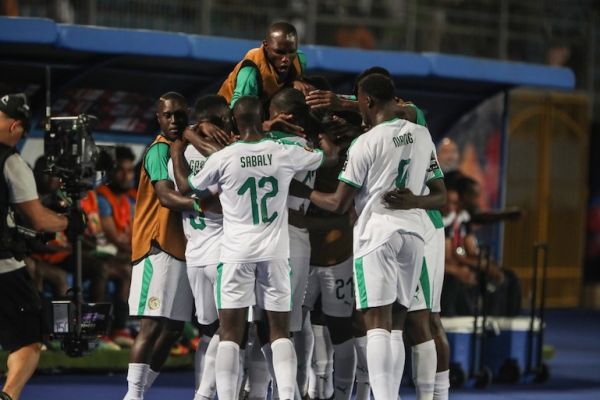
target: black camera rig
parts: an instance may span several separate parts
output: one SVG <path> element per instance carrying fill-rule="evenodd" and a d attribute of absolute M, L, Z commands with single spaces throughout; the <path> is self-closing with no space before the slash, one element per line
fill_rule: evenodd
<path fill-rule="evenodd" d="M 78 357 L 93 349 L 97 343 L 97 338 L 108 331 L 113 307 L 110 303 L 84 303 L 82 292 L 82 242 L 85 229 L 85 221 L 79 201 L 85 192 L 94 188 L 98 172 L 107 171 L 112 165 L 112 158 L 108 147 L 97 146 L 91 134 L 91 130 L 97 119 L 89 114 L 70 117 L 49 117 L 46 122 L 46 130 L 44 138 L 44 151 L 47 161 L 47 172 L 61 180 L 65 192 L 71 200 L 68 209 L 69 222 L 67 235 L 72 246 L 72 264 L 74 268 L 74 285 L 70 291 L 71 301 L 53 301 L 53 337 L 59 339 L 66 354 L 72 357 Z"/>

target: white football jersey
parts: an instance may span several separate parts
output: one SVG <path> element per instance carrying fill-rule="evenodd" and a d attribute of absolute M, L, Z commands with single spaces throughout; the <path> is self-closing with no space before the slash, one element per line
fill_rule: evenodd
<path fill-rule="evenodd" d="M 272 131 L 267 135 L 274 139 L 283 139 L 283 140 L 296 143 L 304 147 L 308 145 L 308 141 L 304 138 L 297 135 L 276 131 Z M 310 204 L 310 200 L 290 195 L 289 194 L 287 204 L 289 208 L 301 212 L 305 214 Z M 316 177 L 316 171 L 299 171 L 293 178 L 313 189 L 314 188 Z"/>
<path fill-rule="evenodd" d="M 247 263 L 289 258 L 289 242 L 287 200 L 290 181 L 297 172 L 314 170 L 318 168 L 323 160 L 323 153 L 288 141 L 265 138 L 258 141 L 239 141 L 210 156 L 198 174 L 189 176 L 190 186 L 197 191 L 201 191 L 214 184 L 218 184 L 224 217 L 224 235 L 222 243 L 220 261 L 228 263 Z"/>
<path fill-rule="evenodd" d="M 339 176 L 339 180 L 360 190 L 355 197 L 355 207 L 359 217 L 354 228 L 354 257 L 361 257 L 387 241 L 393 233 L 398 231 L 415 234 L 423 238 L 427 215 L 422 209 L 403 210 L 389 210 L 384 207 L 382 196 L 387 192 L 396 188 L 407 188 L 417 195 L 421 194 L 427 180 L 430 176 L 429 170 L 433 143 L 427 128 L 399 119 L 394 119 L 380 124 L 356 139 L 348 150 L 348 157 L 345 165 Z"/>
<path fill-rule="evenodd" d="M 200 214 L 196 212 L 182 212 L 183 228 L 187 241 L 185 256 L 187 267 L 197 267 L 219 263 L 221 241 L 223 233 L 223 216 L 212 212 L 206 211 Z M 184 153 L 185 158 L 189 165 L 192 173 L 196 173 L 203 168 L 207 158 L 203 155 L 191 145 L 188 145 Z M 169 178 L 174 182 L 173 163 L 169 158 L 168 169 Z M 208 189 L 214 194 L 218 192 L 218 186 L 213 186 Z"/>

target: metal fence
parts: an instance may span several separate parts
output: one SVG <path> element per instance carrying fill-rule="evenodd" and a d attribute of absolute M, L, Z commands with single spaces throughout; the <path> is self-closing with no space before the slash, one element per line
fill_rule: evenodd
<path fill-rule="evenodd" d="M 600 29 L 595 27 L 600 24 L 600 2 L 591 0 L 310 0 L 30 0 L 17 2 L 20 15 L 49 17 L 61 22 L 118 27 L 153 29 L 255 39 L 261 39 L 268 24 L 279 19 L 290 20 L 298 29 L 303 43 L 395 50 L 430 51 L 520 61 L 566 65 L 575 71 L 579 88 L 586 90 L 593 97 L 600 92 Z M 599 101 L 595 109 L 600 112 Z"/>

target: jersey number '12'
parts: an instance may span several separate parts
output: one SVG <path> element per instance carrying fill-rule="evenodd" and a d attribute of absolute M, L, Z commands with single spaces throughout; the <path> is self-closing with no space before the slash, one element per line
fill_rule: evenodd
<path fill-rule="evenodd" d="M 259 188 L 264 188 L 268 182 L 271 186 L 271 190 L 263 195 L 260 202 L 260 213 L 258 204 L 256 178 L 252 177 L 249 177 L 240 188 L 237 193 L 238 195 L 242 196 L 249 190 L 250 192 L 252 215 L 254 225 L 258 225 L 262 219 L 262 223 L 272 223 L 277 217 L 279 213 L 275 212 L 270 216 L 268 215 L 267 204 L 268 199 L 276 196 L 278 192 L 278 182 L 276 178 L 272 176 L 259 178 L 258 185 Z"/>

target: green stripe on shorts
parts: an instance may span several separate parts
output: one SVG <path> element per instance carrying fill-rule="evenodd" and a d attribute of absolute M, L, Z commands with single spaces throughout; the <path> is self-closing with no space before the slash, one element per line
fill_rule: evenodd
<path fill-rule="evenodd" d="M 367 294 L 363 268 L 363 258 L 359 256 L 354 262 L 355 274 L 357 282 L 358 289 L 359 295 L 359 301 L 361 309 L 368 308 Z"/>
<path fill-rule="evenodd" d="M 217 288 L 216 293 L 216 297 L 217 309 L 221 309 L 221 283 L 222 275 L 223 263 L 219 263 L 217 266 L 217 271 L 216 286 Z"/>
<path fill-rule="evenodd" d="M 291 258 L 288 258 L 289 273 L 288 275 L 290 282 L 290 290 L 292 286 L 292 279 L 293 271 L 292 267 Z M 290 311 L 293 306 L 293 291 L 291 289 L 290 295 Z"/>
<path fill-rule="evenodd" d="M 149 288 L 153 273 L 153 266 L 148 256 L 144 261 L 144 268 L 142 280 L 142 284 L 139 302 L 138 307 L 138 315 L 143 315 L 148 296 Z"/>
<path fill-rule="evenodd" d="M 423 294 L 425 301 L 427 309 L 431 309 L 431 301 L 432 303 L 431 295 L 430 284 L 428 272 L 427 265 L 425 257 L 423 257 L 422 271 L 420 277 L 420 284 L 423 291 Z"/>

